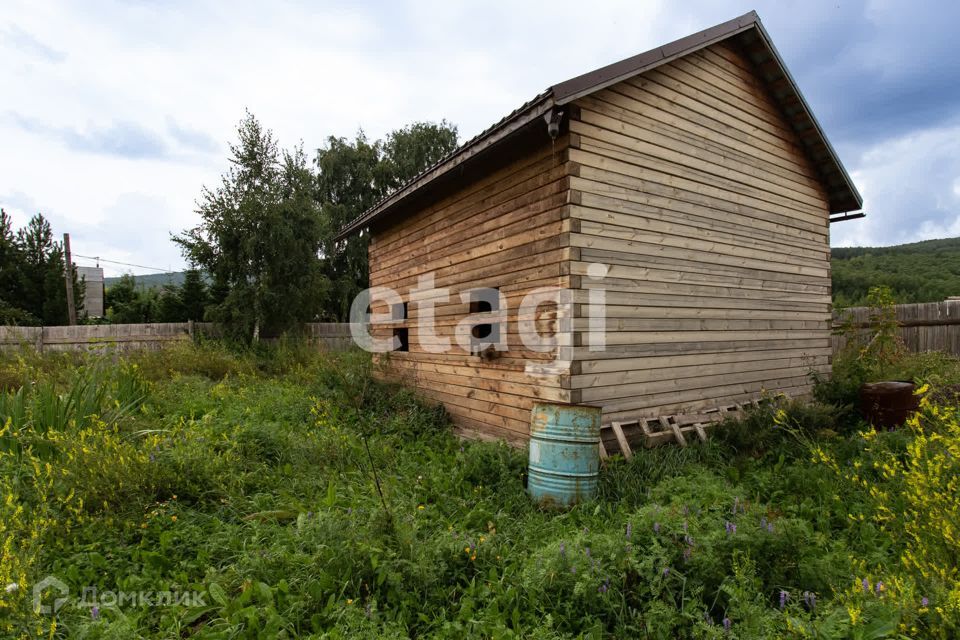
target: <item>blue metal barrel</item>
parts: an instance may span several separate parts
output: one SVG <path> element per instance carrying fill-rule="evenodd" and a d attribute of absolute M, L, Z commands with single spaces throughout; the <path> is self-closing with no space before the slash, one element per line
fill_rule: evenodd
<path fill-rule="evenodd" d="M 538 403 L 532 408 L 529 449 L 528 491 L 534 500 L 544 506 L 566 507 L 592 499 L 596 495 L 599 470 L 599 445 L 602 408 L 580 405 Z"/>

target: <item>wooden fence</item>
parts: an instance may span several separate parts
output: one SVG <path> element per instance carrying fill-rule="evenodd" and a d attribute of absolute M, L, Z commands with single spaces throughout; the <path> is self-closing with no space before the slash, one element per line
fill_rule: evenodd
<path fill-rule="evenodd" d="M 942 302 L 906 304 L 896 306 L 896 315 L 902 339 L 909 350 L 917 352 L 928 351 L 941 351 L 960 356 L 960 299 L 949 299 Z M 839 329 L 846 320 L 855 326 L 864 328 L 869 326 L 870 309 L 866 307 L 850 308 L 834 317 L 834 328 Z M 846 338 L 841 335 L 833 335 L 833 350 L 835 354 L 846 344 Z"/>
<path fill-rule="evenodd" d="M 25 327 L 0 327 L 0 348 L 18 348 L 26 346 L 42 351 L 61 351 L 79 349 L 112 349 L 123 350 L 160 348 L 168 343 L 189 341 L 199 336 L 215 337 L 220 333 L 217 326 L 211 323 L 189 323 L 167 323 Z M 320 345 L 329 350 L 347 350 L 352 343 L 349 323 L 312 323 L 304 325 L 304 335 L 308 341 Z"/>

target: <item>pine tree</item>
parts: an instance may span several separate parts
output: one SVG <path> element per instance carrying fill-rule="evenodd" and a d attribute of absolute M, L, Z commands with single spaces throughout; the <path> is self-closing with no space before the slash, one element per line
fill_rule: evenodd
<path fill-rule="evenodd" d="M 184 320 L 203 321 L 205 312 L 208 301 L 208 295 L 207 288 L 200 271 L 196 269 L 190 269 L 185 272 L 185 276 L 179 292 L 180 297 L 184 314 Z"/>

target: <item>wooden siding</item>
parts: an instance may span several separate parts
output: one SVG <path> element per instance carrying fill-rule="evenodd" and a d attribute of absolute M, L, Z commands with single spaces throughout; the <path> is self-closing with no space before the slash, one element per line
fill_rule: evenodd
<path fill-rule="evenodd" d="M 810 370 L 829 371 L 831 349 L 828 201 L 809 161 L 746 57 L 722 42 L 577 101 L 570 129 L 572 283 L 577 289 L 571 400 L 604 406 L 606 421 L 699 410 L 757 397 L 763 392 L 808 393 Z M 590 287 L 606 289 L 607 350 L 590 351 L 586 337 Z M 609 266 L 606 278 L 595 280 L 586 275 L 591 262 Z"/>
<path fill-rule="evenodd" d="M 392 287 L 406 302 L 420 275 L 434 273 L 434 287 L 451 289 L 450 302 L 435 305 L 436 335 L 449 338 L 453 349 L 448 353 L 430 354 L 422 346 L 416 304 L 408 304 L 408 321 L 387 323 L 371 331 L 377 337 L 391 336 L 393 327 L 406 326 L 409 332 L 409 350 L 378 358 L 383 377 L 405 381 L 427 397 L 443 403 L 461 431 L 479 437 L 524 441 L 528 437 L 530 409 L 536 400 L 570 402 L 569 367 L 549 368 L 553 355 L 525 350 L 517 333 L 517 309 L 523 296 L 537 287 L 569 287 L 569 183 L 567 136 L 473 182 L 452 195 L 384 229 L 374 229 L 369 251 L 371 286 Z M 460 301 L 460 292 L 479 287 L 498 287 L 507 300 L 509 350 L 488 362 L 459 348 L 454 337 L 455 325 L 469 314 L 468 304 Z M 543 362 L 550 375 L 528 375 L 524 370 L 528 361 Z M 375 305 L 374 312 L 383 313 L 385 307 Z"/>

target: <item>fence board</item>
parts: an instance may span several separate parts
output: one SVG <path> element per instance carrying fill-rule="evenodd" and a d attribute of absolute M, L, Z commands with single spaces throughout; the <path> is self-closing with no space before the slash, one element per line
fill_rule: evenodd
<path fill-rule="evenodd" d="M 960 356 L 960 299 L 949 299 L 941 302 L 904 304 L 896 306 L 896 315 L 900 330 L 900 334 L 906 347 L 913 352 L 940 351 Z M 833 325 L 835 330 L 840 328 L 845 321 L 852 322 L 855 327 L 865 328 L 869 326 L 870 307 L 855 307 L 834 315 Z M 832 342 L 835 355 L 846 345 L 846 337 L 834 334 Z"/>
<path fill-rule="evenodd" d="M 117 350 L 155 349 L 171 343 L 189 341 L 199 335 L 214 337 L 222 334 L 214 323 L 189 323 L 164 323 L 28 327 L 0 327 L 0 349 L 31 347 L 39 350 L 64 351 L 81 349 L 94 350 L 112 349 Z M 321 345 L 328 350 L 340 351 L 348 349 L 353 345 L 349 323 L 310 323 L 303 326 L 303 335 L 310 343 Z"/>

